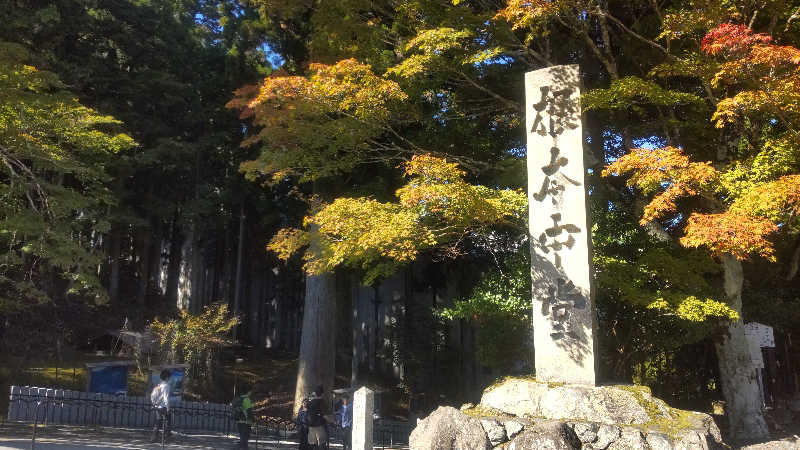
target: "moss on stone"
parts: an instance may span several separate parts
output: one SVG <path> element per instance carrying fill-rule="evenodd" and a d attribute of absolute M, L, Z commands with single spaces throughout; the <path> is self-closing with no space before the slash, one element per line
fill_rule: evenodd
<path fill-rule="evenodd" d="M 513 417 L 508 414 L 496 409 L 485 407 L 480 405 L 476 405 L 476 406 L 462 410 L 463 413 L 471 417 L 479 419 L 483 418 L 492 417 L 498 418 L 503 417 Z"/>
<path fill-rule="evenodd" d="M 650 421 L 643 424 L 632 424 L 622 423 L 613 425 L 621 429 L 628 427 L 639 429 L 644 432 L 659 432 L 667 435 L 675 441 L 684 430 L 695 429 L 694 412 L 673 408 L 664 403 L 668 415 L 664 416 L 664 410 L 652 395 L 652 391 L 648 386 L 636 385 L 614 385 L 607 388 L 624 390 L 631 393 L 636 401 L 646 412 Z M 483 392 L 488 392 L 509 381 L 519 380 L 545 384 L 550 388 L 567 387 L 567 383 L 555 382 L 545 382 L 537 380 L 534 376 L 507 376 L 498 379 Z M 515 417 L 501 411 L 479 405 L 462 412 L 476 418 L 494 417 L 499 419 Z M 526 414 L 523 418 L 530 419 L 563 420 L 576 420 L 565 418 L 558 419 L 530 416 Z"/>
<path fill-rule="evenodd" d="M 623 424 L 616 424 L 619 426 L 631 426 L 642 429 L 644 431 L 657 431 L 665 433 L 672 439 L 676 439 L 681 432 L 690 429 L 694 429 L 692 419 L 694 412 L 677 409 L 666 405 L 669 417 L 663 417 L 661 409 L 656 401 L 652 397 L 652 392 L 648 386 L 632 385 L 618 385 L 613 387 L 631 392 L 637 402 L 646 412 L 650 418 L 650 422 L 641 425 Z"/>
<path fill-rule="evenodd" d="M 489 392 L 502 385 L 509 381 L 516 380 L 528 381 L 532 381 L 538 383 L 542 383 L 535 379 L 535 375 L 529 375 L 525 376 L 507 376 L 501 377 L 496 380 L 486 388 L 482 391 L 485 393 Z"/>

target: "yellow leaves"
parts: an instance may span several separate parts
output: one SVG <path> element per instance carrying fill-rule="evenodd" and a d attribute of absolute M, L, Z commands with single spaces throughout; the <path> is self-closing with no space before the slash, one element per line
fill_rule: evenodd
<path fill-rule="evenodd" d="M 406 44 L 405 50 L 410 51 L 416 49 L 424 53 L 431 53 L 438 54 L 445 51 L 462 47 L 462 40 L 471 37 L 472 33 L 466 30 L 458 30 L 448 27 L 440 27 L 442 28 L 429 29 L 420 31 L 417 35 Z"/>
<path fill-rule="evenodd" d="M 449 163 L 444 159 L 427 155 L 414 156 L 405 166 L 405 174 L 412 177 L 410 182 L 396 192 L 402 206 L 408 208 L 419 208 L 423 218 L 438 214 L 448 225 L 468 226 L 468 224 L 488 224 L 500 222 L 505 217 L 522 217 L 526 203 L 520 208 L 520 203 L 514 199 L 524 195 L 521 191 L 501 190 L 494 190 L 481 186 L 471 185 L 464 180 L 465 173 L 454 163 Z"/>
<path fill-rule="evenodd" d="M 347 59 L 338 62 L 334 65 L 313 64 L 309 67 L 314 73 L 311 78 L 311 85 L 309 95 L 318 102 L 330 102 L 336 111 L 349 113 L 363 120 L 375 120 L 381 122 L 388 120 L 393 104 L 407 100 L 407 96 L 395 82 L 383 79 L 374 74 L 369 65 L 361 64 L 353 59 Z"/>
<path fill-rule="evenodd" d="M 694 322 L 704 322 L 716 319 L 729 320 L 734 321 L 739 319 L 739 314 L 726 303 L 709 298 L 700 298 L 693 295 L 671 299 L 672 303 L 663 298 L 659 298 L 648 305 L 647 308 L 669 312 L 673 313 L 682 319 Z"/>
<path fill-rule="evenodd" d="M 501 9 L 493 20 L 504 20 L 510 23 L 514 30 L 529 26 L 538 21 L 547 18 L 559 11 L 559 0 L 508 0 L 505 8 Z"/>
<path fill-rule="evenodd" d="M 758 185 L 750 189 L 734 201 L 729 210 L 732 215 L 744 215 L 748 214 L 767 219 L 773 222 L 788 225 L 796 224 L 800 216 L 800 175 L 785 175 L 776 180 Z"/>
<path fill-rule="evenodd" d="M 397 191 L 398 203 L 380 202 L 371 198 L 340 198 L 322 207 L 314 214 L 305 219 L 304 230 L 281 230 L 267 247 L 284 259 L 307 244 L 305 270 L 312 274 L 330 271 L 340 265 L 365 268 L 368 279 L 386 272 L 388 267 L 413 261 L 420 252 L 443 246 L 457 245 L 459 240 L 472 233 L 485 232 L 491 225 L 505 223 L 523 223 L 526 217 L 527 199 L 525 193 L 520 190 L 493 189 L 469 184 L 464 180 L 465 172 L 454 163 L 429 155 L 417 155 L 404 165 L 405 174 L 410 177 L 409 182 Z"/>
<path fill-rule="evenodd" d="M 444 183 L 464 180 L 466 172 L 459 168 L 457 163 L 450 163 L 445 159 L 428 154 L 424 155 L 414 155 L 409 162 L 404 163 L 404 172 L 406 176 L 421 178 L 424 183 Z"/>
<path fill-rule="evenodd" d="M 159 337 L 161 345 L 167 349 L 180 360 L 194 366 L 201 363 L 200 358 L 204 353 L 217 347 L 227 341 L 227 333 L 240 322 L 238 317 L 230 316 L 227 305 L 222 303 L 217 303 L 204 307 L 202 313 L 196 315 L 184 310 L 180 310 L 180 317 L 163 323 L 157 318 L 147 327 Z"/>
<path fill-rule="evenodd" d="M 738 214 L 732 210 L 725 213 L 713 214 L 705 214 L 695 213 L 689 217 L 684 236 L 679 240 L 682 245 L 688 247 L 706 247 L 715 255 L 729 254 L 741 260 L 747 259 L 750 254 L 757 254 L 769 260 L 774 262 L 774 250 L 772 244 L 765 238 L 771 233 L 777 231 L 777 226 L 768 220 L 748 214 Z"/>
<path fill-rule="evenodd" d="M 472 37 L 472 32 L 465 30 L 458 30 L 446 27 L 422 30 L 406 44 L 405 51 L 410 54 L 402 62 L 387 70 L 386 75 L 393 75 L 401 78 L 408 79 L 433 70 L 437 63 L 441 61 L 447 52 L 463 52 L 467 40 Z M 464 64 L 469 63 L 467 58 Z"/>
<path fill-rule="evenodd" d="M 275 252 L 280 259 L 287 260 L 297 251 L 309 244 L 309 234 L 302 230 L 291 228 L 286 228 L 278 231 L 278 233 L 271 239 L 266 248 L 270 251 Z"/>

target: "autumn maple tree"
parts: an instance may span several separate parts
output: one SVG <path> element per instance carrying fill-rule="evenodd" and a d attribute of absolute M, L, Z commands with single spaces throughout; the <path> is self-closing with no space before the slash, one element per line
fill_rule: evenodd
<path fill-rule="evenodd" d="M 726 270 L 726 291 L 730 306 L 740 315 L 742 309 L 741 288 L 742 278 L 740 261 L 756 256 L 775 261 L 774 245 L 779 236 L 796 236 L 799 230 L 800 192 L 797 158 L 798 152 L 797 115 L 799 103 L 796 88 L 800 71 L 800 51 L 793 47 L 773 44 L 771 36 L 754 33 L 748 26 L 725 23 L 711 30 L 702 40 L 701 49 L 706 56 L 719 59 L 718 67 L 708 84 L 728 95 L 719 100 L 710 120 L 726 136 L 743 136 L 737 141 L 719 141 L 718 146 L 732 145 L 737 157 L 731 161 L 718 163 L 693 161 L 685 149 L 670 146 L 656 149 L 636 148 L 609 165 L 603 174 L 631 175 L 626 182 L 653 196 L 644 208 L 641 223 L 645 224 L 653 220 L 672 223 L 685 223 L 680 243 L 685 247 L 705 249 L 721 259 Z M 741 322 L 734 322 L 718 348 L 724 389 L 733 409 L 742 412 L 757 409 L 757 399 L 740 394 L 737 390 L 748 381 L 752 367 L 742 366 L 741 359 L 732 355 L 744 350 Z M 734 433 L 766 433 L 766 426 L 757 414 L 732 414 Z"/>
<path fill-rule="evenodd" d="M 322 206 L 305 220 L 306 229 L 283 229 L 273 238 L 268 247 L 284 259 L 289 258 L 294 252 L 315 242 L 305 253 L 305 270 L 312 274 L 332 271 L 340 265 L 365 270 L 365 283 L 372 283 L 376 278 L 390 276 L 401 266 L 415 260 L 420 252 L 433 249 L 443 253 L 458 254 L 459 243 L 470 236 L 490 232 L 493 227 L 505 225 L 522 229 L 527 208 L 526 196 L 521 190 L 495 189 L 467 183 L 464 178 L 466 174 L 457 164 L 429 155 L 413 156 L 403 167 L 409 182 L 396 191 L 397 202 L 380 202 L 371 198 L 340 198 Z"/>

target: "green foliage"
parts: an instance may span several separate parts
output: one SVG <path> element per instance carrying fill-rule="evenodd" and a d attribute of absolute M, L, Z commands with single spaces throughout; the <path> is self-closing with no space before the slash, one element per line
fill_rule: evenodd
<path fill-rule="evenodd" d="M 639 306 L 660 311 L 690 322 L 701 322 L 713 320 L 736 320 L 740 316 L 722 301 L 712 298 L 715 288 L 707 281 L 710 276 L 719 274 L 720 268 L 704 255 L 681 254 L 677 256 L 671 255 L 661 248 L 646 249 L 635 262 L 607 256 L 595 255 L 594 262 L 597 272 L 596 281 L 606 290 L 623 300 Z"/>
<path fill-rule="evenodd" d="M 631 108 L 635 110 L 648 105 L 677 107 L 681 106 L 702 105 L 704 100 L 696 95 L 689 93 L 665 89 L 654 82 L 630 76 L 613 81 L 607 89 L 594 89 L 584 94 L 581 99 L 584 110 L 589 111 L 600 109 L 617 110 Z"/>
<path fill-rule="evenodd" d="M 207 307 L 199 314 L 195 315 L 185 310 L 181 311 L 178 318 L 163 322 L 157 318 L 149 324 L 149 329 L 158 336 L 163 350 L 167 352 L 168 358 L 171 363 L 185 363 L 191 366 L 193 373 L 197 374 L 210 357 L 211 352 L 218 352 L 221 346 L 228 341 L 228 334 L 240 321 L 239 317 L 234 317 L 229 314 L 227 305 L 219 303 Z"/>
<path fill-rule="evenodd" d="M 108 187 L 110 179 L 105 168 L 119 152 L 132 148 L 135 144 L 130 136 L 112 131 L 119 128 L 120 122 L 109 116 L 104 116 L 80 104 L 71 92 L 66 91 L 56 75 L 25 64 L 29 53 L 20 45 L 0 42 L 0 170 L 0 239 L 2 246 L 0 272 L 0 311 L 23 308 L 27 302 L 56 299 L 75 294 L 85 294 L 101 301 L 106 297 L 96 273 L 101 256 L 91 241 L 110 227 L 105 213 L 116 202 Z"/>
<path fill-rule="evenodd" d="M 484 366 L 508 370 L 514 361 L 530 359 L 533 354 L 531 346 L 531 317 L 530 260 L 527 248 L 522 248 L 517 255 L 511 257 L 505 261 L 502 267 L 496 267 L 482 277 L 473 290 L 469 297 L 456 300 L 452 306 L 440 309 L 436 314 L 446 321 L 465 320 L 477 324 L 477 347 L 479 360 Z"/>

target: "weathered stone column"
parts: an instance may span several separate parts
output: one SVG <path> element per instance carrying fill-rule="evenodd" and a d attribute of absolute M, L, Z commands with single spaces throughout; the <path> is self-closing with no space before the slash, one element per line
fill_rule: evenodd
<path fill-rule="evenodd" d="M 530 72 L 525 75 L 529 214 L 531 245 L 532 294 L 536 376 L 537 380 L 590 385 L 595 385 L 595 360 L 594 356 L 596 320 L 591 282 L 590 249 L 591 244 L 586 193 L 581 121 L 579 72 L 577 65 L 557 66 Z"/>
<path fill-rule="evenodd" d="M 353 403 L 352 450 L 373 450 L 373 422 L 374 400 L 374 392 L 365 387 L 363 387 L 354 392 Z"/>

